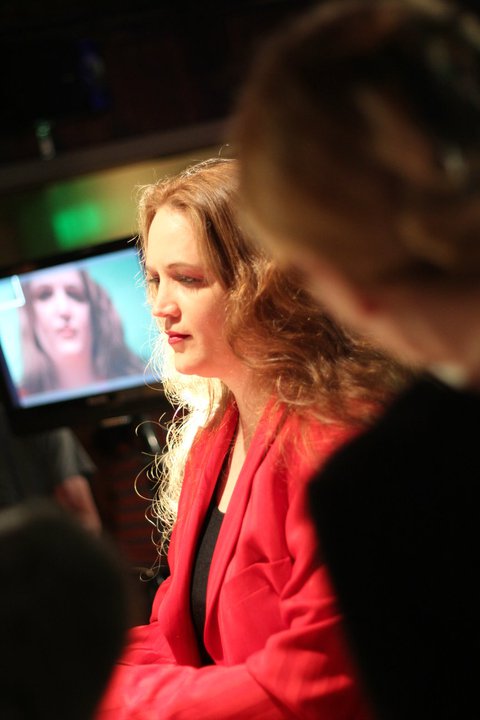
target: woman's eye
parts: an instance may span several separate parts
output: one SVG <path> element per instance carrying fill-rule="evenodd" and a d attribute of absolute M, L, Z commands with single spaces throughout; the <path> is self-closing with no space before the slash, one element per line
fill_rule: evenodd
<path fill-rule="evenodd" d="M 147 298 L 151 303 L 155 299 L 159 284 L 159 278 L 157 277 L 151 276 L 146 278 L 146 294 Z"/>
<path fill-rule="evenodd" d="M 86 302 L 86 296 L 85 292 L 80 288 L 72 287 L 67 289 L 67 295 L 71 298 L 79 303 L 83 303 Z"/>
<path fill-rule="evenodd" d="M 203 283 L 204 282 L 202 278 L 189 276 L 185 275 L 177 275 L 176 278 L 177 281 L 185 285 L 199 285 Z"/>
<path fill-rule="evenodd" d="M 34 301 L 44 301 L 48 299 L 52 296 L 53 292 L 51 288 L 46 287 L 42 287 L 35 290 L 32 295 Z"/>

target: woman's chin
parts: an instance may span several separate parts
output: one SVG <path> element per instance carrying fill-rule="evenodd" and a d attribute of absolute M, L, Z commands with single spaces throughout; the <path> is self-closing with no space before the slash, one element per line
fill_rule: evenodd
<path fill-rule="evenodd" d="M 174 366 L 176 371 L 182 375 L 203 377 L 217 377 L 213 371 L 209 372 L 209 368 L 207 364 L 203 363 L 181 361 L 184 359 L 176 356 Z"/>
<path fill-rule="evenodd" d="M 82 358 L 86 356 L 85 348 L 84 345 L 77 342 L 65 342 L 57 347 L 56 353 L 56 357 L 61 358 L 72 358 L 77 357 Z"/>
<path fill-rule="evenodd" d="M 196 365 L 189 363 L 183 362 L 179 362 L 175 361 L 174 365 L 176 372 L 177 372 L 183 375 L 197 375 L 199 374 L 196 368 Z"/>

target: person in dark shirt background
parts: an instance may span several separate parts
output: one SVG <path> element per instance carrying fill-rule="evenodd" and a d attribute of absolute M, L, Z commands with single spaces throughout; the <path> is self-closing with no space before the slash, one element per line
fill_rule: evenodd
<path fill-rule="evenodd" d="M 15 505 L 31 498 L 40 497 L 53 498 L 80 521 L 82 525 L 96 533 L 101 532 L 101 520 L 92 493 L 89 480 L 96 468 L 85 450 L 71 430 L 67 428 L 62 428 L 23 435 L 17 435 L 12 432 L 5 409 L 0 402 L 0 440 L 2 451 L 0 455 L 0 509 Z"/>

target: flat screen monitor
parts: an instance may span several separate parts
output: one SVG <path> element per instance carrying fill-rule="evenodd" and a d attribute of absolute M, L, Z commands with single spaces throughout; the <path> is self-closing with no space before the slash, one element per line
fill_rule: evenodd
<path fill-rule="evenodd" d="M 0 270 L 0 383 L 5 406 L 15 432 L 30 432 L 62 425 L 72 425 L 134 413 L 146 413 L 158 407 L 160 417 L 166 404 L 160 381 L 147 367 L 156 333 L 147 303 L 141 264 L 135 244 L 125 239 L 94 246 Z"/>

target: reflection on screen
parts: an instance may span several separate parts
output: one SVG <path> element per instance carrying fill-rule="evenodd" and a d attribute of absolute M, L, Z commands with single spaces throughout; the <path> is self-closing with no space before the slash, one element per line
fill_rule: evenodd
<path fill-rule="evenodd" d="M 155 381 L 145 367 L 151 354 L 152 320 L 146 303 L 141 268 L 135 248 L 129 247 L 0 279 L 0 359 L 13 404 L 25 408 L 143 385 Z"/>

